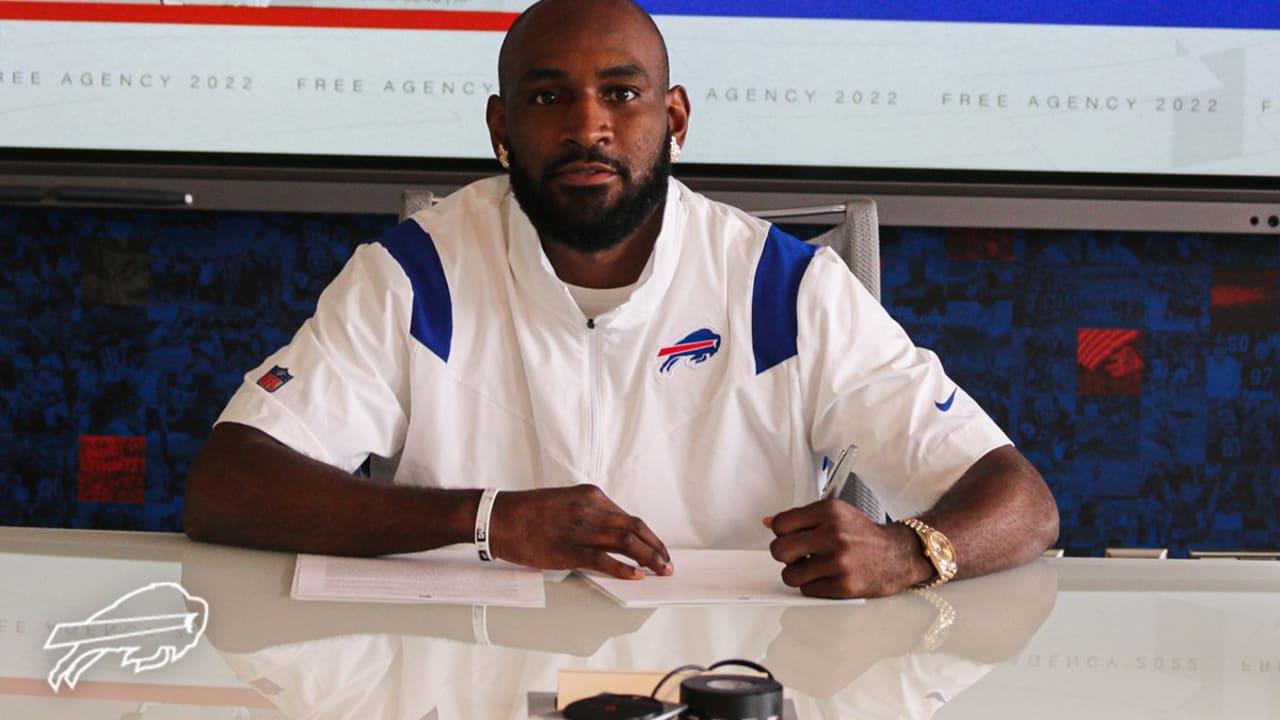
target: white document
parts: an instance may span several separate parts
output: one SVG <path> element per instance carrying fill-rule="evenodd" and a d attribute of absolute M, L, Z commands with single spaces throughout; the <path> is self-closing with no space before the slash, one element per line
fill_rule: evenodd
<path fill-rule="evenodd" d="M 299 600 L 455 604 L 527 607 L 545 607 L 542 571 L 502 562 L 481 563 L 469 546 L 464 549 L 441 549 L 417 553 L 374 558 L 354 558 L 298 554 L 290 597 Z"/>
<path fill-rule="evenodd" d="M 812 598 L 802 595 L 799 590 L 785 585 L 780 576 L 783 566 L 765 550 L 689 550 L 670 550 L 675 572 L 669 576 L 648 575 L 640 580 L 617 579 L 594 571 L 578 571 L 588 582 L 624 607 L 656 607 L 674 605 L 757 604 L 768 605 L 807 605 L 858 602 L 863 600 L 831 600 Z"/>

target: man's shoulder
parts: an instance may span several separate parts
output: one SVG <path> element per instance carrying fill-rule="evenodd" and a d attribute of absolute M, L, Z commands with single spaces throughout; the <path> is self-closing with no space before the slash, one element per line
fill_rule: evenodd
<path fill-rule="evenodd" d="M 509 191 L 509 184 L 506 177 L 500 176 L 475 181 L 433 202 L 430 206 L 419 209 L 376 241 L 387 248 L 395 245 L 423 249 L 428 246 L 443 252 L 452 246 L 474 248 L 484 237 L 501 237 L 503 203 Z"/>
<path fill-rule="evenodd" d="M 813 255 L 816 248 L 806 241 L 799 239 L 767 220 L 760 218 L 741 208 L 709 197 L 693 190 L 673 179 L 681 203 L 686 209 L 686 222 L 714 237 L 730 243 L 748 242 L 756 252 L 762 252 L 766 244 L 786 250 L 790 254 Z"/>
<path fill-rule="evenodd" d="M 763 238 L 770 230 L 771 224 L 767 221 L 752 215 L 746 210 L 710 197 L 694 190 L 673 177 L 671 181 L 673 194 L 685 210 L 688 221 L 702 224 L 719 231 L 753 236 Z"/>
<path fill-rule="evenodd" d="M 411 217 L 421 224 L 429 225 L 444 221 L 465 223 L 489 220 L 497 222 L 501 216 L 503 203 L 510 190 L 509 179 L 505 176 L 494 176 L 472 182 L 445 196 L 428 208 L 419 211 Z"/>

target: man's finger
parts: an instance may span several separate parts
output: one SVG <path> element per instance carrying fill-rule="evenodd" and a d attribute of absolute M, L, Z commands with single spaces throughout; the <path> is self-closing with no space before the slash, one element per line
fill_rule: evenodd
<path fill-rule="evenodd" d="M 786 586 L 799 588 L 804 595 L 815 597 L 834 598 L 848 598 L 860 596 L 855 587 L 862 581 L 840 564 L 832 555 L 808 556 L 786 566 L 781 573 L 781 578 Z"/>
<path fill-rule="evenodd" d="M 640 518 L 619 512 L 609 514 L 598 520 L 598 524 L 613 531 L 613 537 L 596 543 L 611 551 L 622 553 L 659 574 L 671 574 L 672 567 L 669 553 L 665 545 L 647 525 Z"/>
<path fill-rule="evenodd" d="M 824 508 L 825 504 L 832 501 L 820 501 L 804 506 L 783 511 L 773 516 L 770 526 L 774 533 L 779 536 L 787 535 L 817 527 L 822 524 L 828 515 L 829 508 Z"/>
<path fill-rule="evenodd" d="M 598 528 L 589 540 L 583 543 L 605 551 L 622 555 L 633 560 L 638 564 L 651 570 L 655 573 L 666 575 L 671 573 L 669 560 L 662 555 L 660 549 L 653 546 L 637 532 L 634 525 L 628 523 L 621 527 Z"/>
<path fill-rule="evenodd" d="M 631 531 L 637 537 L 650 549 L 648 558 L 635 558 L 658 574 L 667 575 L 671 574 L 673 570 L 669 552 L 665 545 L 649 527 L 640 518 L 632 516 L 633 525 Z"/>
<path fill-rule="evenodd" d="M 834 564 L 829 556 L 811 555 L 788 564 L 782 569 L 781 577 L 785 585 L 800 588 L 824 579 L 839 576 L 840 568 Z"/>
<path fill-rule="evenodd" d="M 811 597 L 834 599 L 847 599 L 859 597 L 864 595 L 853 590 L 845 580 L 835 577 L 827 577 L 805 585 L 800 588 L 802 594 Z"/>
<path fill-rule="evenodd" d="M 823 528 L 812 528 L 786 535 L 781 535 L 773 540 L 769 547 L 771 555 L 778 561 L 789 565 L 803 558 L 814 555 L 831 554 L 833 550 L 830 533 L 823 532 Z"/>
<path fill-rule="evenodd" d="M 642 579 L 645 575 L 644 571 L 640 568 L 620 561 L 610 556 L 605 552 L 590 550 L 587 558 L 580 566 L 594 569 L 611 576 L 621 579 L 635 580 Z"/>

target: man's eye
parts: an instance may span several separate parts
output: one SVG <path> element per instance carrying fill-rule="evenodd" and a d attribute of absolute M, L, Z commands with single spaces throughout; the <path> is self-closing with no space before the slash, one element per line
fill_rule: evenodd
<path fill-rule="evenodd" d="M 609 98 L 615 101 L 622 102 L 627 102 L 635 99 L 639 97 L 639 93 L 632 88 L 618 88 L 611 90 L 608 94 Z"/>
<path fill-rule="evenodd" d="M 551 91 L 542 91 L 534 94 L 532 99 L 534 104 L 543 105 L 548 105 L 553 104 L 559 101 L 559 95 Z"/>

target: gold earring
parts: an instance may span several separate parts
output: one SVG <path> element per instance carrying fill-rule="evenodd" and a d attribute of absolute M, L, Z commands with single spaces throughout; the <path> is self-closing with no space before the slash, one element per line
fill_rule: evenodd
<path fill-rule="evenodd" d="M 510 169 L 510 158 L 509 153 L 503 144 L 500 143 L 497 148 L 497 158 L 503 169 Z"/>
<path fill-rule="evenodd" d="M 682 149 L 680 145 L 675 137 L 671 137 L 669 147 L 669 157 L 671 162 L 675 163 L 679 161 Z"/>

